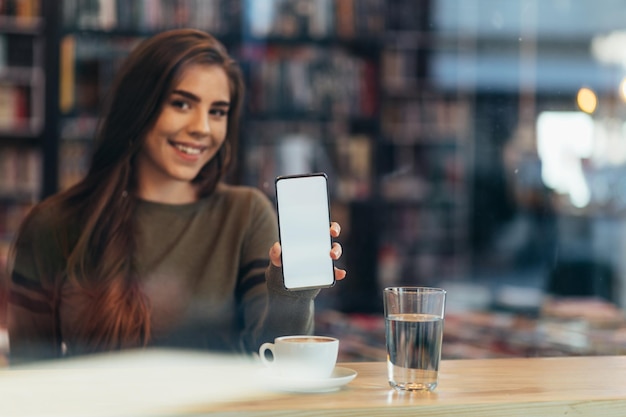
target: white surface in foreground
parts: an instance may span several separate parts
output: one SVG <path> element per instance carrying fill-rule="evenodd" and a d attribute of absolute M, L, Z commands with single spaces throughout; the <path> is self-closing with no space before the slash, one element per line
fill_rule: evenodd
<path fill-rule="evenodd" d="M 199 407 L 221 402 L 249 400 L 272 395 L 263 386 L 263 382 L 259 377 L 259 364 L 251 359 L 196 352 L 167 350 L 149 350 L 145 351 L 133 351 L 34 364 L 0 370 L 0 416 L 5 417 L 66 417 L 163 416 L 191 412 Z"/>

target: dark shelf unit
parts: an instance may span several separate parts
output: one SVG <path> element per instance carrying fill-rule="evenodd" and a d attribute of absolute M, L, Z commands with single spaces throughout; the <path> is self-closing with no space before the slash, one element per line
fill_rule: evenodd
<path fill-rule="evenodd" d="M 0 268 L 4 265 L 9 244 L 21 220 L 33 204 L 42 198 L 56 191 L 57 144 L 55 88 L 58 77 L 55 67 L 58 57 L 55 53 L 56 41 L 56 2 L 38 0 L 8 1 L 0 2 Z"/>

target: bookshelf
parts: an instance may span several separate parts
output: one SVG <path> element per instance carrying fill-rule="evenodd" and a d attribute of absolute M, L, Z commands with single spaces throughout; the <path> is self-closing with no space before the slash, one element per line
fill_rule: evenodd
<path fill-rule="evenodd" d="M 341 309 L 361 309 L 375 303 L 377 242 L 378 229 L 375 225 L 375 202 L 377 198 L 376 155 L 380 133 L 380 62 L 384 32 L 385 2 L 381 0 L 351 1 L 304 1 L 248 2 L 249 6 L 242 9 L 243 26 L 241 48 L 236 52 L 243 63 L 249 89 L 249 103 L 242 144 L 242 182 L 257 186 L 272 198 L 274 176 L 302 172 L 325 171 L 329 176 L 333 219 L 341 222 L 344 253 L 341 263 L 353 278 L 321 293 L 317 300 L 319 306 Z M 351 300 L 364 300 L 364 306 L 351 305 Z"/>
<path fill-rule="evenodd" d="M 27 205 L 38 199 L 41 191 L 40 154 L 38 147 L 43 129 L 44 121 L 45 74 L 44 63 L 44 23 L 38 1 L 0 1 L 0 198 L 6 202 L 4 206 L 12 206 L 0 212 L 0 239 L 7 234 L 7 229 L 12 223 L 8 219 L 16 206 Z"/>
<path fill-rule="evenodd" d="M 466 267 L 468 214 L 470 210 L 467 143 L 471 140 L 472 98 L 463 92 L 440 90 L 429 78 L 429 59 L 437 34 L 429 24 L 429 1 L 395 0 L 176 0 L 113 1 L 109 0 L 63 0 L 45 20 L 54 19 L 58 29 L 56 47 L 57 91 L 52 91 L 55 116 L 43 129 L 55 128 L 57 140 L 50 141 L 42 158 L 58 157 L 58 176 L 54 175 L 56 190 L 68 187 L 83 177 L 87 167 L 99 104 L 120 62 L 140 40 L 161 30 L 179 27 L 194 27 L 211 32 L 218 37 L 241 64 L 247 84 L 247 101 L 242 125 L 239 161 L 233 181 L 257 186 L 273 199 L 274 176 L 306 171 L 326 171 L 330 177 L 333 217 L 342 224 L 343 263 L 352 278 L 325 292 L 321 303 L 347 311 L 379 312 L 381 287 L 391 284 L 433 285 L 440 279 L 461 275 Z"/>
<path fill-rule="evenodd" d="M 0 4 L 0 326 L 4 324 L 5 316 L 2 307 L 6 300 L 6 265 L 10 243 L 22 219 L 34 204 L 44 196 L 56 191 L 55 169 L 56 165 L 55 142 L 56 135 L 50 135 L 54 130 L 54 122 L 50 116 L 50 99 L 57 72 L 49 68 L 50 56 L 55 50 L 54 19 L 50 22 L 47 17 L 53 8 L 52 3 L 39 0 L 2 0 Z"/>
<path fill-rule="evenodd" d="M 469 217 L 471 210 L 471 156 L 473 100 L 471 92 L 441 88 L 432 78 L 432 52 L 441 42 L 440 35 L 431 24 L 430 1 L 420 2 L 419 8 L 411 0 L 390 0 L 382 55 L 381 83 L 384 92 L 381 98 L 381 137 L 377 148 L 379 188 L 381 205 L 378 262 L 378 288 L 393 285 L 423 285 L 436 286 L 467 277 L 469 272 Z"/>

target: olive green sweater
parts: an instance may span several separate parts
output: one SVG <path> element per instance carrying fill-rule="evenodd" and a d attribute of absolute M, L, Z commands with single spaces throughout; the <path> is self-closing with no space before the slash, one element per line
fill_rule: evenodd
<path fill-rule="evenodd" d="M 270 247 L 277 239 L 277 227 L 274 209 L 267 198 L 257 189 L 220 184 L 212 195 L 197 202 L 183 205 L 171 205 L 140 201 L 136 214 L 137 228 L 137 252 L 134 257 L 143 292 L 147 295 L 151 308 L 152 346 L 191 348 L 236 352 L 253 352 L 264 342 L 284 334 L 304 334 L 313 332 L 313 300 L 318 291 L 288 291 L 283 288 L 280 269 L 270 265 L 268 254 Z M 49 212 L 39 212 L 29 224 L 16 248 L 16 257 L 12 275 L 8 316 L 11 357 L 13 361 L 48 358 L 78 352 L 80 344 L 73 331 L 90 299 L 66 283 L 62 287 L 59 305 L 53 305 L 52 289 L 47 282 L 64 271 L 65 259 L 52 239 L 56 214 Z"/>

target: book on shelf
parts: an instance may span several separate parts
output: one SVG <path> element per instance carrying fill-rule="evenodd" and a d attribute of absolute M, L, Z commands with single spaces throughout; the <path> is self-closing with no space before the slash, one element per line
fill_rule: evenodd
<path fill-rule="evenodd" d="M 13 128 L 14 117 L 13 94 L 13 86 L 6 84 L 4 85 L 0 84 L 0 130 L 9 130 Z"/>
<path fill-rule="evenodd" d="M 326 172 L 331 180 L 331 187 L 334 186 L 336 168 L 329 144 L 328 123 L 322 123 L 314 121 L 254 121 L 246 123 L 244 135 L 246 139 L 244 146 L 245 150 L 243 167 L 245 166 L 243 182 L 247 184 L 256 186 L 265 192 L 270 197 L 274 196 L 273 182 L 275 177 L 282 175 L 297 174 L 311 172 Z"/>
<path fill-rule="evenodd" d="M 19 130 L 24 130 L 29 128 L 30 118 L 29 104 L 30 100 L 29 87 L 9 84 L 0 84 L 0 130 L 4 131 Z"/>
<path fill-rule="evenodd" d="M 110 30 L 114 29 L 117 25 L 117 5 L 116 0 L 99 0 L 99 3 L 97 25 L 100 28 L 104 30 Z"/>
<path fill-rule="evenodd" d="M 75 61 L 76 39 L 74 35 L 68 35 L 63 37 L 60 44 L 60 56 L 59 60 L 60 70 L 59 97 L 59 107 L 61 112 L 64 113 L 68 112 L 74 108 L 75 104 Z"/>
<path fill-rule="evenodd" d="M 352 40 L 362 37 L 373 37 L 381 34 L 384 29 L 384 17 L 385 5 L 384 0 L 272 0 L 264 1 L 246 0 L 243 9 L 244 31 L 255 38 L 274 37 L 292 39 L 315 39 L 336 38 L 344 40 Z"/>
<path fill-rule="evenodd" d="M 363 36 L 369 38 L 375 38 L 383 35 L 386 28 L 385 18 L 389 6 L 386 2 L 386 0 L 355 0 L 354 3 L 355 10 L 353 22 L 357 36 Z M 341 2 L 341 0 L 337 0 L 337 2 Z"/>
<path fill-rule="evenodd" d="M 337 197 L 342 200 L 346 201 L 357 200 L 365 200 L 370 198 L 372 194 L 373 170 L 372 164 L 373 144 L 372 138 L 363 134 L 358 134 L 354 135 L 346 135 L 338 137 L 334 145 L 336 158 L 337 174 Z"/>
<path fill-rule="evenodd" d="M 47 1 L 45 0 L 13 0 L 15 3 L 15 7 L 16 17 L 21 18 L 29 19 L 30 18 L 37 17 L 41 15 L 41 1 Z M 9 1 L 11 0 L 4 0 Z"/>
<path fill-rule="evenodd" d="M 384 137 L 390 142 L 400 144 L 424 144 L 455 145 L 460 146 L 465 143 L 470 132 L 470 110 L 468 102 L 457 97 L 453 100 L 440 96 L 426 95 L 422 92 L 421 96 L 409 97 L 394 97 L 386 99 L 382 107 L 382 126 Z"/>
<path fill-rule="evenodd" d="M 273 37 L 285 38 L 308 39 L 326 38 L 332 36 L 334 30 L 333 25 L 333 0 L 269 0 L 265 1 L 245 0 L 243 7 L 244 32 L 256 38 Z"/>
<path fill-rule="evenodd" d="M 64 0 L 62 12 L 64 27 L 69 28 L 84 29 L 109 32 L 119 30 L 124 31 L 153 32 L 179 27 L 192 27 L 216 33 L 235 32 L 238 9 L 236 1 L 220 0 L 76 0 Z"/>
<path fill-rule="evenodd" d="M 335 0 L 335 8 L 336 32 L 337 36 L 342 39 L 353 39 L 361 37 L 368 38 L 374 38 L 383 34 L 385 29 L 385 18 L 387 7 L 385 0 Z"/>
<path fill-rule="evenodd" d="M 329 117 L 354 116 L 363 118 L 374 116 L 376 109 L 376 87 L 372 80 L 375 75 L 374 65 L 367 60 L 350 54 L 339 48 L 324 50 L 316 46 L 261 46 L 255 45 L 242 48 L 240 58 L 243 62 L 249 88 L 249 103 L 252 114 L 273 114 L 288 117 L 295 114 L 313 114 Z"/>
<path fill-rule="evenodd" d="M 282 122 L 278 121 L 258 121 L 247 123 L 245 135 L 248 141 L 244 146 L 246 150 L 243 156 L 245 169 L 243 183 L 257 186 L 266 192 L 269 196 L 273 196 L 273 181 L 276 176 L 321 171 L 328 173 L 334 201 L 357 201 L 371 198 L 373 186 L 373 139 L 367 134 L 352 134 L 340 128 L 333 122 L 299 121 Z"/>
<path fill-rule="evenodd" d="M 337 35 L 341 38 L 345 38 L 349 39 L 353 38 L 357 34 L 355 33 L 354 20 L 355 15 L 354 12 L 354 6 L 355 0 L 347 0 L 343 1 L 336 1 L 336 7 Z"/>
<path fill-rule="evenodd" d="M 13 196 L 20 200 L 34 201 L 38 199 L 40 194 L 42 177 L 41 172 L 41 154 L 39 150 L 14 146 L 0 148 L 0 196 L 5 197 L 9 197 Z"/>
<path fill-rule="evenodd" d="M 0 0 L 0 16 L 8 16 L 16 18 L 16 24 L 29 23 L 26 22 L 32 18 L 41 16 L 41 1 L 45 0 Z"/>
<path fill-rule="evenodd" d="M 415 51 L 409 51 L 401 49 L 393 49 L 387 48 L 382 51 L 382 62 L 381 66 L 382 84 L 385 89 L 391 93 L 401 94 L 412 91 L 416 91 L 418 86 L 418 71 L 417 67 L 418 63 L 417 55 Z"/>

